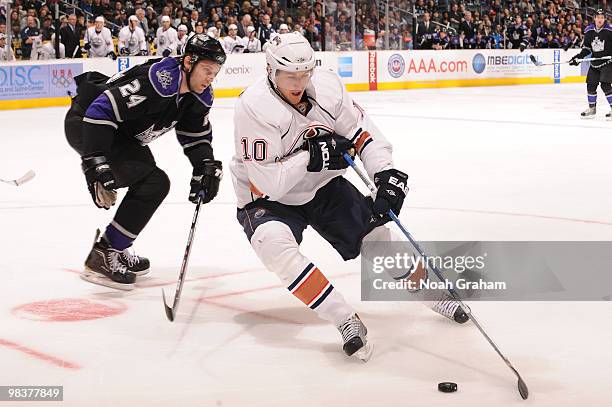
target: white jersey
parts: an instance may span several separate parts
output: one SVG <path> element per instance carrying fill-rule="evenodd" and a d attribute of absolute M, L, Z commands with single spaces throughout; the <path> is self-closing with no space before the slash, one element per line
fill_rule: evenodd
<path fill-rule="evenodd" d="M 133 32 L 128 25 L 121 29 L 119 33 L 118 46 L 120 53 L 123 48 L 128 49 L 128 55 L 138 55 L 142 51 L 148 52 L 144 32 L 141 28 L 137 26 Z"/>
<path fill-rule="evenodd" d="M 171 55 L 177 55 L 177 49 L 179 45 L 178 34 L 176 30 L 172 27 L 170 27 L 166 30 L 163 29 L 163 27 L 159 27 L 156 34 L 156 40 L 155 38 L 157 48 L 156 55 L 161 56 L 163 55 L 164 50 L 168 49 L 171 51 Z"/>
<path fill-rule="evenodd" d="M 102 29 L 99 33 L 94 26 L 87 29 L 84 40 L 85 45 L 89 43 L 91 47 L 88 51 L 88 58 L 99 57 L 106 57 L 110 52 L 114 52 L 114 48 L 112 36 L 111 32 L 107 27 L 102 27 Z"/>
<path fill-rule="evenodd" d="M 283 100 L 271 87 L 267 78 L 261 78 L 243 92 L 236 103 L 234 118 L 235 153 L 230 166 L 239 209 L 259 198 L 267 199 L 289 205 L 301 205 L 313 199 L 317 191 L 335 177 L 344 174 L 345 170 L 331 170 L 319 172 L 308 172 L 309 153 L 300 149 L 304 141 L 303 131 L 314 123 L 321 123 L 333 129 L 335 133 L 353 141 L 371 179 L 375 173 L 392 167 L 392 147 L 359 106 L 354 103 L 337 75 L 330 71 L 316 70 L 306 91 L 311 107 L 304 115 Z"/>
<path fill-rule="evenodd" d="M 7 48 L 4 47 L 0 47 L 0 61 L 8 61 L 9 59 L 9 53 L 7 52 Z M 15 58 L 12 48 L 8 47 L 8 50 L 10 53 L 11 58 L 10 59 L 11 61 L 15 60 Z"/>
<path fill-rule="evenodd" d="M 253 53 L 260 52 L 262 51 L 261 47 L 261 43 L 260 40 L 255 37 L 251 38 L 253 39 L 246 37 L 243 38 L 243 44 L 246 50 L 247 48 L 249 52 Z"/>
<path fill-rule="evenodd" d="M 41 36 L 37 36 L 32 44 L 32 49 L 31 53 L 30 60 L 43 60 L 56 59 L 54 43 L 50 41 L 44 42 L 41 40 Z M 65 48 L 64 44 L 60 42 L 59 45 L 60 59 L 65 58 Z"/>
<path fill-rule="evenodd" d="M 38 53 L 38 59 L 43 60 L 56 59 L 55 47 L 53 42 L 48 41 L 43 44 Z M 65 58 L 65 45 L 60 42 L 59 46 L 60 58 L 61 59 Z"/>
<path fill-rule="evenodd" d="M 237 36 L 235 38 L 231 38 L 229 35 L 223 38 L 223 44 L 225 51 L 227 54 L 238 53 L 242 53 L 244 48 L 244 45 L 242 40 L 241 37 Z"/>
<path fill-rule="evenodd" d="M 177 51 L 178 55 L 182 55 L 184 53 L 184 49 L 186 45 L 187 41 L 190 37 L 190 35 L 189 34 L 185 34 L 182 39 L 177 36 L 178 42 L 177 47 Z"/>

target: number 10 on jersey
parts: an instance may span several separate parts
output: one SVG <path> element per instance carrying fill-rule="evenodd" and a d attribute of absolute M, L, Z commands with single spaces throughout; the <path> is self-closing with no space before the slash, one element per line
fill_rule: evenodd
<path fill-rule="evenodd" d="M 253 159 L 256 161 L 264 161 L 267 156 L 267 144 L 266 140 L 262 139 L 257 139 L 253 141 L 252 145 L 249 145 L 249 141 L 247 137 L 243 137 L 241 140 L 243 159 L 245 161 L 249 161 Z"/>

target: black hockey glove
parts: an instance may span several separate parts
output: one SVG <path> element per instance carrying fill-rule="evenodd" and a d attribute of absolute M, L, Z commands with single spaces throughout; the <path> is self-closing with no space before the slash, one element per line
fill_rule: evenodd
<path fill-rule="evenodd" d="M 115 52 L 112 51 L 107 54 L 107 57 L 111 58 L 112 60 L 116 60 L 117 58 L 117 54 L 116 56 Z"/>
<path fill-rule="evenodd" d="M 384 215 L 390 210 L 399 215 L 408 189 L 407 185 L 408 175 L 396 169 L 388 169 L 375 174 L 374 178 L 374 182 L 378 189 L 373 206 L 373 214 L 379 216 Z"/>
<path fill-rule="evenodd" d="M 115 189 L 116 184 L 114 176 L 105 155 L 91 155 L 82 157 L 82 170 L 85 175 L 88 188 L 93 200 L 97 207 L 101 208 L 108 209 L 115 204 L 117 197 Z"/>
<path fill-rule="evenodd" d="M 350 165 L 343 159 L 343 153 L 348 152 L 353 158 L 355 154 L 354 145 L 347 139 L 334 133 L 326 134 L 306 139 L 302 147 L 305 150 L 309 151 L 310 158 L 307 168 L 307 172 L 317 172 L 329 170 L 339 170 L 347 168 Z"/>
<path fill-rule="evenodd" d="M 142 56 L 146 56 L 148 55 L 148 51 L 146 50 L 141 50 L 138 55 Z"/>
<path fill-rule="evenodd" d="M 207 203 L 213 200 L 217 194 L 219 189 L 219 184 L 223 174 L 221 161 L 210 159 L 204 159 L 200 165 L 194 167 L 190 184 L 190 189 L 189 200 L 194 203 L 197 203 L 199 195 L 202 195 L 202 203 Z"/>
<path fill-rule="evenodd" d="M 570 59 L 569 64 L 570 65 L 575 66 L 577 66 L 581 63 L 576 60 L 580 59 L 580 55 L 576 55 Z"/>
<path fill-rule="evenodd" d="M 83 48 L 87 51 L 89 51 L 91 49 L 91 45 L 90 43 L 86 43 Z"/>
<path fill-rule="evenodd" d="M 128 48 L 125 47 L 120 49 L 120 54 L 124 56 L 126 56 L 130 54 L 130 52 Z"/>
<path fill-rule="evenodd" d="M 163 57 L 167 57 L 170 56 L 171 52 L 171 50 L 169 49 L 165 49 L 162 54 Z"/>

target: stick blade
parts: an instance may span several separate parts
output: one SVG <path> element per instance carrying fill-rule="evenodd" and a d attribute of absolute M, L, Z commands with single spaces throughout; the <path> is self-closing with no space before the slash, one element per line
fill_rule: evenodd
<path fill-rule="evenodd" d="M 35 172 L 32 170 L 30 170 L 20 178 L 16 180 L 16 185 L 20 185 L 27 182 L 31 180 L 35 177 Z"/>
<path fill-rule="evenodd" d="M 540 65 L 537 60 L 535 56 L 533 55 L 529 55 L 529 57 L 532 63 L 536 65 L 536 66 L 540 66 Z"/>
<path fill-rule="evenodd" d="M 162 294 L 164 305 L 165 312 L 167 317 L 170 322 L 173 322 L 175 316 L 172 308 L 170 308 L 167 304 L 164 290 L 162 288 Z"/>
<path fill-rule="evenodd" d="M 521 396 L 523 400 L 526 400 L 527 399 L 529 395 L 529 391 L 526 384 L 519 375 L 518 382 L 518 389 Z"/>

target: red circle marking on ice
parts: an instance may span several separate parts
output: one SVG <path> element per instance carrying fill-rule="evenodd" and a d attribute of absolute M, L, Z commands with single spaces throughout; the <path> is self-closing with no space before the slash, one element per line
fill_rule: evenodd
<path fill-rule="evenodd" d="M 13 308 L 12 313 L 17 316 L 26 319 L 39 321 L 58 322 L 67 322 L 91 320 L 110 317 L 121 314 L 127 309 L 127 305 L 116 301 L 105 301 L 68 298 L 34 302 L 17 306 Z"/>

